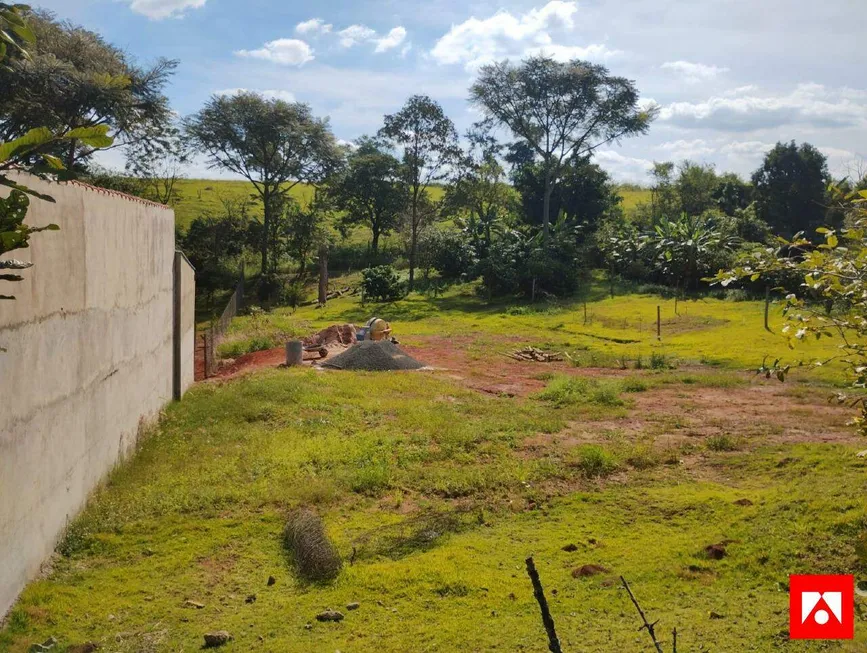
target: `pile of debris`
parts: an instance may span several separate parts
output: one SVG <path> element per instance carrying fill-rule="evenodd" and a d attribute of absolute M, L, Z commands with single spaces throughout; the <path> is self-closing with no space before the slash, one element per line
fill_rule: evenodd
<path fill-rule="evenodd" d="M 321 363 L 322 367 L 346 370 L 388 371 L 395 370 L 413 370 L 423 368 L 423 364 L 410 356 L 398 346 L 389 340 L 375 341 L 365 340 L 354 345 L 344 352 L 333 358 Z"/>
<path fill-rule="evenodd" d="M 528 346 L 514 352 L 506 354 L 510 358 L 520 361 L 539 362 L 556 362 L 563 361 L 563 355 L 558 352 L 548 352 L 532 347 Z"/>
<path fill-rule="evenodd" d="M 357 342 L 355 325 L 349 324 L 345 324 L 339 325 L 335 324 L 324 329 L 313 335 L 303 338 L 302 341 L 305 348 L 316 348 L 334 346 L 349 346 Z"/>

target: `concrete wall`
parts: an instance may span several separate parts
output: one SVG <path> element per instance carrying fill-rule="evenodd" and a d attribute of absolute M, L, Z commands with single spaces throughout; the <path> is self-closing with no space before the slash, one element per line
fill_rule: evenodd
<path fill-rule="evenodd" d="M 174 344 L 175 348 L 174 361 L 174 399 L 180 399 L 184 392 L 193 384 L 195 375 L 195 270 L 184 254 L 179 251 L 175 253 L 174 268 L 174 297 L 175 325 Z"/>
<path fill-rule="evenodd" d="M 56 204 L 34 199 L 26 222 L 35 226 L 55 222 L 62 230 L 33 235 L 30 248 L 11 252 L 6 257 L 33 261 L 34 267 L 24 271 L 25 282 L 0 282 L 0 294 L 15 294 L 17 301 L 0 301 L 0 345 L 9 351 L 0 355 L 0 615 L 4 614 L 52 551 L 67 522 L 82 508 L 89 494 L 112 467 L 133 448 L 142 423 L 154 419 L 173 393 L 173 264 L 175 256 L 173 212 L 165 207 L 75 183 L 51 184 L 23 175 L 20 181 L 54 197 Z M 182 346 L 192 370 L 192 344 Z M 192 292 L 188 283 L 183 293 L 184 301 L 191 302 Z M 190 371 L 184 371 L 184 383 L 189 383 Z"/>

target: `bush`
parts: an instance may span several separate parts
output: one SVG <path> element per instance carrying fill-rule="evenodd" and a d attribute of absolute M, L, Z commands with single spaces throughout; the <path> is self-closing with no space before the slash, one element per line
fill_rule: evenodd
<path fill-rule="evenodd" d="M 321 518 L 310 509 L 302 508 L 291 514 L 284 531 L 284 544 L 294 560 L 299 574 L 308 581 L 319 582 L 332 580 L 337 577 L 342 567 L 342 561 L 336 548 L 327 535 Z"/>
<path fill-rule="evenodd" d="M 477 260 L 473 248 L 466 235 L 450 230 L 432 229 L 425 233 L 420 246 L 422 254 L 422 265 L 426 270 L 431 269 L 436 270 L 443 279 L 453 281 L 461 279 L 468 280 L 475 276 Z"/>
<path fill-rule="evenodd" d="M 392 266 L 386 265 L 363 269 L 362 274 L 363 278 L 362 283 L 362 287 L 365 298 L 375 301 L 393 301 L 400 298 L 403 293 L 403 288 L 397 273 Z"/>
<path fill-rule="evenodd" d="M 279 300 L 282 305 L 290 306 L 294 310 L 306 300 L 307 293 L 303 282 L 296 280 L 283 285 L 279 293 Z"/>
<path fill-rule="evenodd" d="M 620 385 L 613 381 L 601 381 L 577 377 L 560 376 L 553 379 L 544 390 L 537 394 L 537 398 L 550 402 L 558 406 L 581 404 L 593 404 L 607 406 L 620 406 L 625 403 L 619 396 Z"/>

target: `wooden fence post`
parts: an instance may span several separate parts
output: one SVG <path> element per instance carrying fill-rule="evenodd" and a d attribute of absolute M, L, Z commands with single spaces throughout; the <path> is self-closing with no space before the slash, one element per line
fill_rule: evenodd
<path fill-rule="evenodd" d="M 657 305 L 657 340 L 661 339 L 661 309 L 659 305 Z"/>
<path fill-rule="evenodd" d="M 771 330 L 769 327 L 769 306 L 770 298 L 769 296 L 770 288 L 766 286 L 765 298 L 764 311 L 764 326 L 765 330 L 770 332 Z"/>

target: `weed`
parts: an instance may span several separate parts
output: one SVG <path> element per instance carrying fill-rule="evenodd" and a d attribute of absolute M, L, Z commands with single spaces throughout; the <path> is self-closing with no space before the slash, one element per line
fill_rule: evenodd
<path fill-rule="evenodd" d="M 621 406 L 625 403 L 619 396 L 620 387 L 617 382 L 576 377 L 558 376 L 551 381 L 545 389 L 536 395 L 539 399 L 561 406 L 584 404 L 595 404 L 603 406 Z"/>
<path fill-rule="evenodd" d="M 580 469 L 586 478 L 590 478 L 607 477 L 616 471 L 619 467 L 619 462 L 615 455 L 599 445 L 587 445 L 582 447 L 577 451 L 574 465 Z"/>
<path fill-rule="evenodd" d="M 663 352 L 652 352 L 649 363 L 650 368 L 656 370 L 671 369 L 675 366 L 673 362 L 669 360 L 668 356 Z"/>
<path fill-rule="evenodd" d="M 632 393 L 638 393 L 647 391 L 649 387 L 648 383 L 644 379 L 633 377 L 631 377 L 624 380 L 621 387 L 623 392 Z"/>
<path fill-rule="evenodd" d="M 717 452 L 730 452 L 739 450 L 742 446 L 742 444 L 740 440 L 728 434 L 719 434 L 708 437 L 706 441 L 706 445 L 709 450 Z"/>

